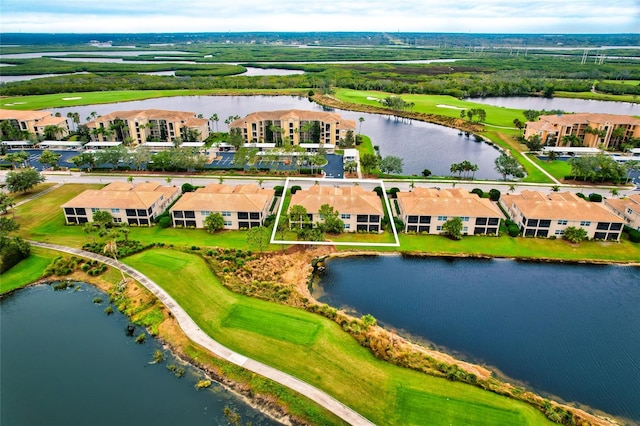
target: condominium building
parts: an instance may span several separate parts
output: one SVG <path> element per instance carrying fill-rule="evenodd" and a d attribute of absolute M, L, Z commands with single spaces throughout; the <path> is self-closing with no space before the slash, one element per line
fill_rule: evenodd
<path fill-rule="evenodd" d="M 397 199 L 400 212 L 400 217 L 405 225 L 405 232 L 415 232 L 431 234 L 443 234 L 443 225 L 449 220 L 456 217 L 462 218 L 462 234 L 475 235 L 498 235 L 500 219 L 504 217 L 499 208 L 488 199 L 480 198 L 477 194 L 469 192 L 463 189 L 443 189 L 415 188 L 410 192 L 397 192 Z"/>
<path fill-rule="evenodd" d="M 150 182 L 135 184 L 120 182 L 114 182 L 99 190 L 87 190 L 61 206 L 63 210 L 67 224 L 80 224 L 93 221 L 93 214 L 98 211 L 106 211 L 111 214 L 115 223 L 126 223 L 130 225 L 150 225 L 154 219 L 166 210 L 171 203 L 179 197 L 181 192 L 179 187 L 171 186 L 163 186 L 155 182 Z"/>
<path fill-rule="evenodd" d="M 0 109 L 0 122 L 7 122 L 12 127 L 17 130 L 35 135 L 41 138 L 51 136 L 55 139 L 63 138 L 69 134 L 69 128 L 66 118 L 54 116 L 50 111 L 24 111 Z M 12 136 L 10 135 L 5 135 L 6 129 L 3 129 L 4 126 L 0 126 L 0 136 Z M 54 130 L 52 135 L 47 135 L 49 125 Z"/>
<path fill-rule="evenodd" d="M 148 142 L 173 142 L 177 139 L 186 142 L 204 141 L 209 135 L 208 119 L 197 118 L 193 112 L 184 112 L 153 109 L 143 110 L 117 111 L 99 117 L 85 124 L 90 129 L 92 141 L 97 142 L 113 141 L 120 142 L 130 141 L 133 145 Z"/>
<path fill-rule="evenodd" d="M 571 139 L 586 147 L 597 147 L 602 145 L 607 148 L 617 148 L 631 138 L 640 138 L 640 119 L 629 116 L 607 114 L 580 113 L 574 114 L 541 115 L 536 122 L 527 122 L 523 135 L 527 139 L 534 135 L 538 135 L 543 143 L 559 146 L 571 146 Z"/>
<path fill-rule="evenodd" d="M 243 118 L 233 121 L 230 125 L 230 129 L 239 129 L 246 143 L 270 143 L 281 144 L 284 138 L 288 138 L 293 145 L 306 144 L 318 144 L 332 146 L 336 146 L 341 139 L 346 139 L 348 131 L 355 132 L 356 128 L 355 121 L 342 118 L 339 114 L 330 112 L 299 110 L 280 110 L 276 111 L 264 111 L 252 113 Z"/>
<path fill-rule="evenodd" d="M 305 208 L 311 223 L 317 223 L 322 221 L 319 211 L 321 207 L 326 204 L 333 207 L 344 224 L 346 232 L 355 232 L 359 231 L 372 232 L 380 232 L 382 228 L 381 224 L 384 212 L 381 200 L 375 192 L 364 190 L 361 186 L 341 187 L 315 185 L 305 190 L 299 190 L 291 196 L 290 206 L 299 205 Z"/>
<path fill-rule="evenodd" d="M 500 204 L 507 210 L 512 221 L 519 226 L 523 235 L 533 237 L 562 237 L 567 227 L 583 228 L 586 232 L 589 239 L 611 240 L 618 241 L 624 225 L 624 220 L 615 215 L 600 203 L 587 201 L 570 192 L 556 193 L 546 193 L 526 190 L 519 194 L 506 194 L 501 197 Z"/>
<path fill-rule="evenodd" d="M 640 194 L 634 194 L 626 198 L 621 199 L 613 198 L 608 198 L 604 200 L 604 204 L 615 214 L 626 222 L 626 225 L 636 230 L 640 231 Z"/>
<path fill-rule="evenodd" d="M 203 188 L 199 188 L 194 192 L 186 193 L 170 209 L 174 226 L 204 228 L 204 222 L 207 216 L 214 213 L 220 213 L 224 220 L 224 229 L 234 230 L 241 229 L 247 229 L 262 225 L 270 210 L 275 194 L 274 189 L 262 189 L 254 184 L 239 185 L 233 186 L 221 184 L 210 184 Z"/>

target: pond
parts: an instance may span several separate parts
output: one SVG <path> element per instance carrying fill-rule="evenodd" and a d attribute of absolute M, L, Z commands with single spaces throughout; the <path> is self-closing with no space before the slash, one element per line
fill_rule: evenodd
<path fill-rule="evenodd" d="M 108 296 L 91 286 L 79 284 L 78 290 L 54 291 L 51 286 L 41 285 L 21 290 L 7 297 L 0 302 L 2 356 L 0 362 L 0 422 L 3 426 L 24 425 L 112 425 L 116 424 L 197 425 L 227 424 L 223 411 L 226 406 L 241 414 L 243 424 L 250 421 L 255 425 L 274 425 L 279 424 L 245 404 L 240 398 L 215 383 L 208 389 L 197 391 L 194 384 L 204 377 L 201 372 L 176 360 L 165 350 L 166 357 L 163 363 L 152 364 L 153 353 L 164 348 L 150 337 L 142 345 L 134 343 L 134 338 L 126 335 L 127 318 L 117 312 L 109 316 L 104 313 L 105 303 L 95 305 L 92 300 L 98 296 L 108 302 Z M 184 377 L 178 378 L 166 368 L 170 363 L 186 369 Z M 143 328 L 137 327 L 134 335 L 144 332 Z"/>
<path fill-rule="evenodd" d="M 577 113 L 581 112 L 614 114 L 623 115 L 640 116 L 640 104 L 625 102 L 617 102 L 593 100 L 561 98 L 556 97 L 552 98 L 534 97 L 493 97 L 489 98 L 469 98 L 468 101 L 509 108 L 522 109 L 543 110 L 559 110 Z"/>
<path fill-rule="evenodd" d="M 392 117 L 384 115 L 337 110 L 344 117 L 356 121 L 357 128 L 361 128 L 363 134 L 370 136 L 374 145 L 378 145 L 382 156 L 391 155 L 401 157 L 404 162 L 403 173 L 409 175 L 421 175 L 422 170 L 428 169 L 435 175 L 449 176 L 451 164 L 468 160 L 480 167 L 476 175 L 476 179 L 500 179 L 501 177 L 494 169 L 494 162 L 500 152 L 492 146 L 461 135 L 458 130 L 429 123 L 396 119 Z M 209 118 L 214 112 L 218 114 L 220 121 L 216 124 L 219 130 L 226 131 L 227 127 L 224 122 L 229 116 L 238 115 L 243 116 L 256 111 L 299 109 L 322 111 L 330 110 L 301 97 L 281 96 L 180 96 L 128 102 L 50 109 L 54 112 L 60 112 L 64 117 L 69 112 L 78 112 L 82 118 L 87 117 L 92 111 L 102 115 L 115 111 L 153 108 L 182 111 L 189 111 Z M 364 118 L 363 123 L 358 122 L 360 117 Z"/>
<path fill-rule="evenodd" d="M 640 267 L 530 263 L 507 260 L 485 260 L 380 256 L 333 259 L 328 262 L 326 272 L 312 292 L 319 300 L 333 306 L 354 310 L 359 315 L 370 313 L 387 328 L 399 330 L 399 334 L 414 336 L 469 361 L 486 365 L 540 393 L 557 396 L 566 401 L 575 401 L 616 416 L 629 418 L 634 423 L 640 422 L 640 356 Z"/>

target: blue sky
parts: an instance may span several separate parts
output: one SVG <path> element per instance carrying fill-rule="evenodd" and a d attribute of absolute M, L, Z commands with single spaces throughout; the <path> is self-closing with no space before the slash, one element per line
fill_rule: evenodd
<path fill-rule="evenodd" d="M 99 1 L 77 0 L 0 0 L 0 32 L 71 32 L 80 33 L 153 32 L 338 31 L 532 33 L 640 33 L 640 0 L 433 0 L 171 0 L 105 0 Z"/>

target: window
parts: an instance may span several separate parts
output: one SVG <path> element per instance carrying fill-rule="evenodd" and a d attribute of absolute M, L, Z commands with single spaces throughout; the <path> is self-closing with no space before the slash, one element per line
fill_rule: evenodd
<path fill-rule="evenodd" d="M 231 212 L 227 211 L 223 211 L 222 214 L 223 217 L 229 217 L 231 216 Z"/>
<path fill-rule="evenodd" d="M 379 222 L 380 220 L 380 216 L 378 215 L 370 215 L 369 220 L 371 222 Z"/>
<path fill-rule="evenodd" d="M 419 223 L 424 224 L 429 224 L 431 220 L 431 216 L 420 216 L 419 219 Z"/>
<path fill-rule="evenodd" d="M 260 218 L 260 213 L 256 212 L 251 212 L 250 215 L 250 219 L 255 220 L 259 220 Z"/>
<path fill-rule="evenodd" d="M 437 231 L 442 231 L 442 226 L 437 226 L 436 230 L 437 228 Z"/>
<path fill-rule="evenodd" d="M 120 213 L 120 209 L 118 208 L 111 208 L 111 213 Z"/>
<path fill-rule="evenodd" d="M 183 218 L 183 212 L 181 211 L 174 211 L 173 214 L 174 217 L 177 218 Z"/>
<path fill-rule="evenodd" d="M 467 222 L 469 221 L 469 217 L 461 217 L 461 219 L 463 222 Z"/>
<path fill-rule="evenodd" d="M 350 214 L 341 214 L 340 216 L 342 220 L 349 220 L 350 218 Z"/>
<path fill-rule="evenodd" d="M 137 210 L 138 216 L 142 216 L 143 217 L 147 215 L 146 210 L 142 209 L 139 209 Z"/>
<path fill-rule="evenodd" d="M 487 223 L 487 218 L 483 218 L 479 217 L 477 218 L 476 219 L 476 225 L 486 225 Z"/>
<path fill-rule="evenodd" d="M 350 229 L 350 224 L 346 223 L 348 224 L 344 224 L 344 229 L 346 230 Z"/>
<path fill-rule="evenodd" d="M 462 228 L 462 232 L 466 233 L 467 231 L 468 233 L 468 226 L 467 228 L 466 226 Z"/>
<path fill-rule="evenodd" d="M 438 221 L 445 221 L 447 220 L 447 216 L 438 216 Z"/>
<path fill-rule="evenodd" d="M 564 235 L 564 231 L 565 232 L 562 228 L 561 230 L 556 230 L 555 233 L 556 236 L 560 236 Z"/>
<path fill-rule="evenodd" d="M 587 227 L 591 225 L 591 222 L 589 221 L 581 221 L 580 224 L 581 228 L 582 227 L 588 226 Z"/>
<path fill-rule="evenodd" d="M 526 226 L 533 227 L 537 227 L 538 223 L 538 220 L 534 219 L 530 219 L 526 222 Z"/>
<path fill-rule="evenodd" d="M 65 214 L 71 215 L 75 214 L 75 212 L 73 208 L 64 208 Z"/>
<path fill-rule="evenodd" d="M 599 222 L 597 225 L 597 229 L 600 230 L 608 230 L 609 226 L 609 223 L 605 222 Z"/>
<path fill-rule="evenodd" d="M 488 225 L 498 225 L 499 223 L 499 218 L 489 218 L 488 223 Z"/>
<path fill-rule="evenodd" d="M 249 216 L 248 212 L 238 212 L 238 219 L 248 219 L 249 217 Z M 248 229 L 248 226 L 247 227 Z"/>
<path fill-rule="evenodd" d="M 560 225 L 567 225 L 568 223 L 568 221 L 566 220 L 558 220 L 557 224 Z"/>
<path fill-rule="evenodd" d="M 98 208 L 91 208 L 91 212 L 94 213 L 98 211 L 100 211 L 100 209 Z"/>
<path fill-rule="evenodd" d="M 121 223 L 122 221 L 123 220 L 119 217 L 115 218 L 113 218 L 113 221 L 116 223 Z"/>
<path fill-rule="evenodd" d="M 620 223 L 612 223 L 610 227 L 610 230 L 614 230 L 613 231 L 622 229 L 622 224 Z"/>
<path fill-rule="evenodd" d="M 212 213 L 209 211 L 202 211 L 199 213 L 203 216 L 207 216 Z"/>
<path fill-rule="evenodd" d="M 225 227 L 229 227 L 232 226 L 232 221 L 224 221 L 224 225 Z"/>
<path fill-rule="evenodd" d="M 549 220 L 540 220 L 539 223 L 539 227 L 544 228 L 549 228 L 551 223 L 551 221 Z"/>
<path fill-rule="evenodd" d="M 369 219 L 367 215 L 357 215 L 357 222 L 368 222 L 368 218 Z"/>
<path fill-rule="evenodd" d="M 195 212 L 193 211 L 184 211 L 184 214 L 185 218 L 191 218 L 191 219 L 195 218 Z"/>

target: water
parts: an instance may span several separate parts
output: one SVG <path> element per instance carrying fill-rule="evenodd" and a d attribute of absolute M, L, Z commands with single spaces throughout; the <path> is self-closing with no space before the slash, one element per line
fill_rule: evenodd
<path fill-rule="evenodd" d="M 555 395 L 566 401 L 574 401 L 640 423 L 640 312 L 640 269 L 636 267 L 525 263 L 507 260 L 479 260 L 382 256 L 348 258 L 331 260 L 318 288 L 313 291 L 324 302 L 337 307 L 349 307 L 361 314 L 370 313 L 387 327 L 422 338 L 469 361 L 495 366 L 504 374 L 541 393 Z"/>
<path fill-rule="evenodd" d="M 526 97 L 493 97 L 489 98 L 470 98 L 465 100 L 479 103 L 502 107 L 519 109 L 546 110 L 559 110 L 577 113 L 583 112 L 594 113 L 601 113 L 636 116 L 640 115 L 640 104 L 635 103 L 592 100 L 580 99 L 558 98 Z"/>
<path fill-rule="evenodd" d="M 244 423 L 250 421 L 255 425 L 273 425 L 278 424 L 245 404 L 238 398 L 215 383 L 207 390 L 195 391 L 194 384 L 204 376 L 191 367 L 187 367 L 187 374 L 178 380 L 165 366 L 176 361 L 168 358 L 161 364 L 150 364 L 154 351 L 162 347 L 150 338 L 141 346 L 125 334 L 127 320 L 120 312 L 107 317 L 103 312 L 105 304 L 97 305 L 92 303 L 93 297 L 101 297 L 107 302 L 108 297 L 91 286 L 81 285 L 81 291 L 56 292 L 49 286 L 41 285 L 22 290 L 2 300 L 0 306 L 2 347 L 0 363 L 0 422 L 3 426 L 22 425 L 112 425 L 116 424 L 197 425 L 227 424 L 222 411 L 226 405 L 240 412 Z M 138 326 L 135 335 L 143 330 Z"/>
<path fill-rule="evenodd" d="M 371 137 L 374 145 L 378 145 L 382 156 L 392 155 L 401 157 L 404 161 L 403 173 L 407 175 L 421 175 L 423 169 L 428 169 L 435 175 L 450 176 L 450 164 L 468 160 L 480 167 L 476 175 L 476 179 L 500 179 L 501 177 L 494 169 L 494 161 L 499 155 L 499 151 L 491 146 L 460 135 L 458 130 L 433 124 L 416 121 L 399 120 L 383 115 L 337 110 L 344 117 L 356 121 L 357 129 L 360 129 L 359 116 L 365 119 L 361 127 L 362 133 Z M 50 109 L 54 112 L 59 112 L 64 116 L 69 112 L 77 112 L 84 118 L 94 111 L 101 115 L 115 111 L 153 108 L 193 112 L 209 118 L 214 112 L 219 115 L 218 129 L 226 132 L 227 126 L 224 122 L 229 116 L 236 115 L 244 116 L 256 111 L 299 109 L 322 111 L 327 109 L 304 98 L 283 96 L 179 96 L 118 103 Z"/>

